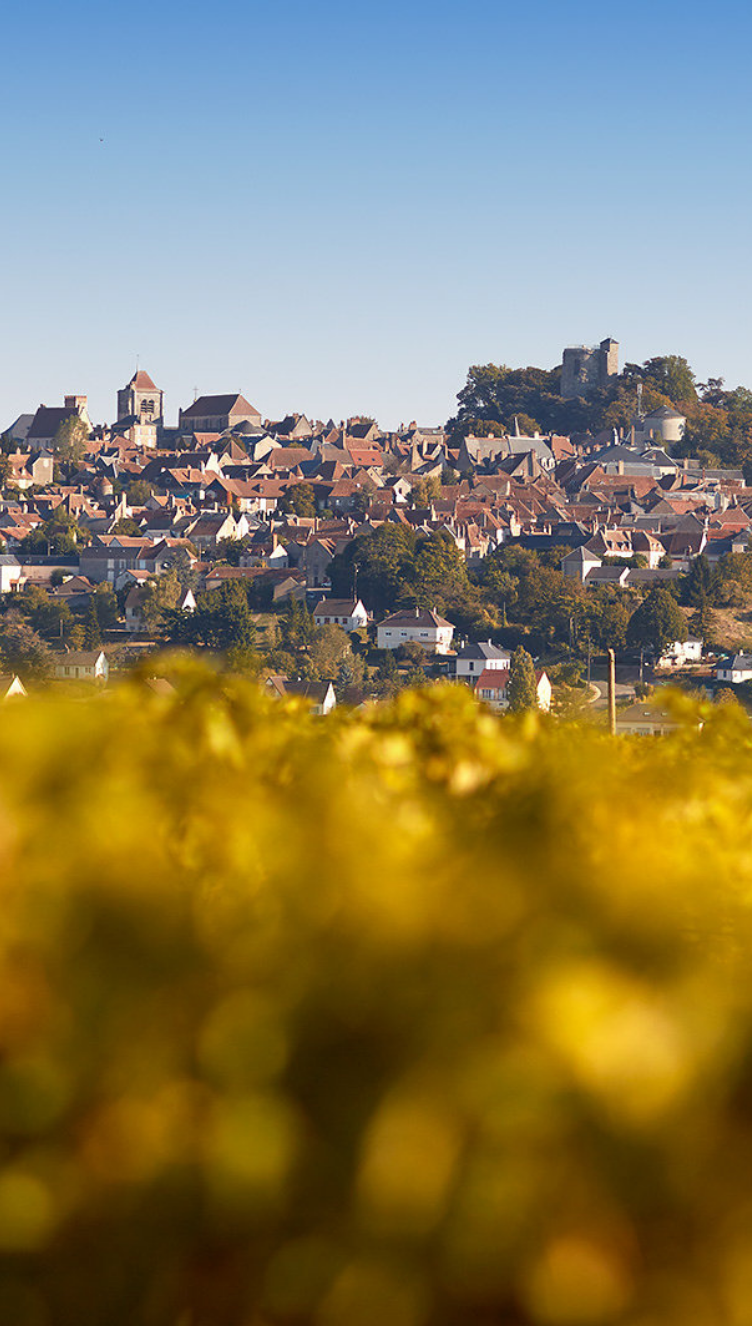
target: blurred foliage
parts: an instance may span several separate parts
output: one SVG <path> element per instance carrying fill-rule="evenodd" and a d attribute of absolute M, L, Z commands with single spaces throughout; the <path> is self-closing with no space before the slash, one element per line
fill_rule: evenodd
<path fill-rule="evenodd" d="M 752 730 L 738 706 L 706 706 L 702 731 L 690 723 L 664 741 L 614 740 L 595 729 L 486 715 L 463 687 L 422 689 L 368 714 L 312 718 L 300 703 L 266 701 L 259 687 L 176 661 L 163 695 L 138 678 L 90 704 L 49 697 L 5 706 L 0 734 L 0 810 L 3 898 L 0 914 L 0 1305 L 12 1326 L 241 1326 L 268 1323 L 332 1326 L 628 1323 L 632 1326 L 690 1326 L 747 1322 L 752 1294 L 750 1163 L 752 1156 L 752 993 L 747 976 L 752 920 Z"/>

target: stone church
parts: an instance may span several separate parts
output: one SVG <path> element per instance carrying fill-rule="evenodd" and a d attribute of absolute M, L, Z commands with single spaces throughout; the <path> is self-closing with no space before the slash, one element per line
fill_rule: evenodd
<path fill-rule="evenodd" d="M 163 427 L 163 391 L 157 388 L 148 373 L 139 369 L 126 386 L 117 393 L 117 421 L 132 419 L 142 424 L 151 424 L 159 427 Z"/>

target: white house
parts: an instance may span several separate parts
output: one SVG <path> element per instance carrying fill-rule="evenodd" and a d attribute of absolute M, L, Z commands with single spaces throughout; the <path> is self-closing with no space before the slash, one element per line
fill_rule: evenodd
<path fill-rule="evenodd" d="M 676 641 L 667 646 L 661 657 L 657 661 L 657 665 L 661 667 L 681 667 L 691 663 L 700 663 L 702 659 L 703 640 L 696 638 L 690 638 L 682 642 Z"/>
<path fill-rule="evenodd" d="M 591 571 L 602 566 L 602 558 L 583 545 L 573 550 L 561 559 L 560 566 L 563 575 L 570 578 L 577 579 L 584 584 Z"/>
<path fill-rule="evenodd" d="M 313 619 L 316 626 L 331 624 L 338 625 L 348 632 L 352 632 L 368 624 L 368 614 L 361 600 L 353 598 L 348 600 L 322 599 L 313 610 Z"/>
<path fill-rule="evenodd" d="M 508 669 L 489 668 L 483 671 L 475 681 L 474 690 L 475 696 L 496 712 L 504 711 L 509 707 L 508 686 L 510 673 Z M 541 670 L 536 672 L 536 685 L 537 707 L 546 713 L 550 710 L 552 694 L 551 684 L 546 672 Z"/>
<path fill-rule="evenodd" d="M 752 655 L 738 654 L 731 658 L 727 658 L 720 661 L 716 670 L 716 680 L 737 684 L 752 679 Z"/>
<path fill-rule="evenodd" d="M 475 682 L 484 671 L 496 670 L 501 671 L 510 669 L 511 653 L 494 645 L 490 641 L 478 643 L 471 642 L 464 646 L 456 655 L 455 675 L 457 680 Z"/>
<path fill-rule="evenodd" d="M 413 611 L 405 610 L 393 613 L 377 625 L 377 648 L 394 650 L 409 642 L 419 643 L 428 653 L 439 654 L 447 653 L 451 646 L 454 630 L 453 624 L 444 619 L 432 610 L 421 610 L 416 607 Z"/>
<path fill-rule="evenodd" d="M 312 714 L 326 715 L 336 707 L 336 695 L 332 681 L 315 682 L 311 681 L 290 681 L 284 674 L 275 674 L 267 677 L 265 684 L 267 692 L 281 697 L 290 696 L 299 697 L 308 700 Z"/>
<path fill-rule="evenodd" d="M 54 677 L 65 680 L 78 679 L 95 681 L 106 683 L 109 677 L 109 665 L 104 651 L 100 650 L 92 651 L 70 651 L 57 656 L 54 669 Z"/>
<path fill-rule="evenodd" d="M 0 593 L 4 594 L 10 592 L 17 584 L 23 573 L 23 569 L 18 559 L 11 554 L 2 554 L 0 557 Z"/>

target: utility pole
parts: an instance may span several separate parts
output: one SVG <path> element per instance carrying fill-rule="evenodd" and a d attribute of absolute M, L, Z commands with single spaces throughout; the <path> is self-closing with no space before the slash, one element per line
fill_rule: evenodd
<path fill-rule="evenodd" d="M 613 737 L 616 733 L 615 679 L 615 656 L 613 648 L 609 648 L 607 652 L 608 656 L 608 699 L 609 721 L 609 731 Z"/>

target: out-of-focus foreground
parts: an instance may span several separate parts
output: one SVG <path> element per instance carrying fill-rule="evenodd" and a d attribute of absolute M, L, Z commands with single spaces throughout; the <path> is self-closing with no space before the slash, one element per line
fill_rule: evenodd
<path fill-rule="evenodd" d="M 494 720 L 458 688 L 405 693 L 390 709 L 320 722 L 290 704 L 268 705 L 255 687 L 189 670 L 168 699 L 133 684 L 97 703 L 38 699 L 4 711 L 0 739 L 1 972 L 0 1023 L 0 1313 L 15 1326 L 243 1326 L 274 1322 L 328 1326 L 414 1326 L 481 1322 L 687 1326 L 746 1322 L 752 1297 L 752 988 L 747 977 L 752 929 L 752 765 L 749 723 L 733 706 L 719 706 L 703 726 L 662 741 L 613 740 L 598 731 Z"/>

